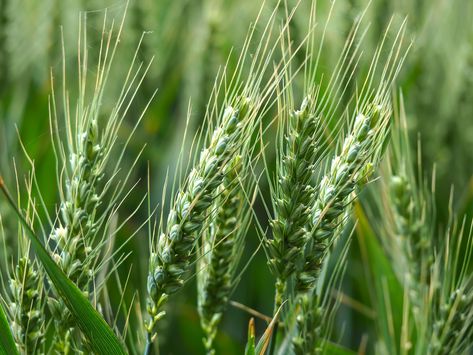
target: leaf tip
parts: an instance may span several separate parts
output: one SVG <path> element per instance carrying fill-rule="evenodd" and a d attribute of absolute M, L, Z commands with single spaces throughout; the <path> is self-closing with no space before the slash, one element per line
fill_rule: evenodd
<path fill-rule="evenodd" d="M 254 338 L 255 336 L 255 322 L 253 317 L 251 318 L 250 318 L 248 327 L 249 335 L 250 337 Z"/>

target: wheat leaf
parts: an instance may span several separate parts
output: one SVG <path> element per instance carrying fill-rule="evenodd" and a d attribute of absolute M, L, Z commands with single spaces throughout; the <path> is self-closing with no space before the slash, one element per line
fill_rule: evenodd
<path fill-rule="evenodd" d="M 331 342 L 326 342 L 324 345 L 324 352 L 325 354 L 336 355 L 354 355 L 357 353 L 356 352 Z"/>
<path fill-rule="evenodd" d="M 254 318 L 251 318 L 249 322 L 248 329 L 248 338 L 247 343 L 245 349 L 245 355 L 255 355 L 256 353 L 255 346 L 256 348 L 255 339 L 255 329 Z"/>
<path fill-rule="evenodd" d="M 285 302 L 285 300 L 280 306 L 266 330 L 256 346 L 255 351 L 256 354 L 260 355 L 264 355 L 271 341 L 275 327 L 277 324 L 278 318 L 282 308 L 284 306 Z"/>
<path fill-rule="evenodd" d="M 397 346 L 394 339 L 398 339 L 402 325 L 402 313 L 396 310 L 403 310 L 403 299 L 404 291 L 395 274 L 392 265 L 383 250 L 376 237 L 375 233 L 369 224 L 368 220 L 361 206 L 357 203 L 355 211 L 358 221 L 357 227 L 359 240 L 362 250 L 364 250 L 366 261 L 369 261 L 371 276 L 373 280 L 375 293 L 375 299 L 379 301 L 377 303 L 379 323 L 381 327 L 380 331 L 385 333 L 384 338 L 391 341 L 390 348 L 395 350 Z"/>
<path fill-rule="evenodd" d="M 18 353 L 11 331 L 2 305 L 0 303 L 0 355 L 17 354 Z"/>

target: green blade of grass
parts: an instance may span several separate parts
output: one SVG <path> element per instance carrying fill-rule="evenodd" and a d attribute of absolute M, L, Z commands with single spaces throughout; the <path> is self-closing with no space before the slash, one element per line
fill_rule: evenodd
<path fill-rule="evenodd" d="M 403 313 L 398 310 L 403 310 L 403 303 L 404 291 L 402 286 L 396 276 L 392 266 L 375 234 L 361 205 L 356 204 L 355 211 L 358 222 L 357 227 L 358 232 L 357 235 L 360 246 L 364 254 L 365 262 L 369 263 L 369 268 L 374 286 L 374 297 L 377 309 L 377 322 L 381 332 L 384 334 L 384 340 L 391 343 L 387 344 L 392 350 L 397 349 L 397 343 L 395 339 L 399 339 L 401 333 Z"/>
<path fill-rule="evenodd" d="M 336 355 L 355 355 L 358 354 L 354 351 L 341 346 L 341 345 L 336 344 L 331 342 L 326 342 L 324 345 L 324 352 L 325 354 Z"/>
<path fill-rule="evenodd" d="M 248 338 L 247 343 L 245 349 L 245 355 L 256 355 L 255 332 L 254 318 L 251 318 L 249 322 L 248 331 Z"/>
<path fill-rule="evenodd" d="M 18 352 L 7 319 L 2 305 L 0 303 L 0 355 L 18 354 Z"/>
<path fill-rule="evenodd" d="M 33 231 L 28 223 L 21 213 L 5 186 L 3 180 L 0 175 L 0 187 L 8 202 L 17 214 L 20 221 L 24 226 L 30 240 L 32 247 L 47 273 L 55 288 L 73 316 L 77 324 L 88 341 L 92 349 L 99 354 L 126 354 L 122 343 L 99 313 L 95 309 L 89 301 L 78 288 L 62 271 L 54 261 Z"/>
<path fill-rule="evenodd" d="M 286 302 L 286 301 L 282 303 L 269 324 L 266 330 L 256 345 L 255 349 L 255 353 L 259 355 L 264 355 L 273 338 L 273 335 L 275 328 L 277 325 L 278 318 L 282 308 Z M 274 349 L 271 349 L 270 352 L 271 354 Z M 272 340 L 275 341 L 276 339 Z"/>

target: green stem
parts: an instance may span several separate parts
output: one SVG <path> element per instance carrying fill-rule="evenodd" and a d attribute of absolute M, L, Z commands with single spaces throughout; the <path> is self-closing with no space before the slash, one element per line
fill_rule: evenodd
<path fill-rule="evenodd" d="M 155 332 L 154 338 L 154 342 L 152 333 L 148 332 L 146 338 L 146 344 L 143 355 L 149 355 L 152 353 L 153 345 L 155 345 L 155 350 L 153 353 L 157 355 L 161 354 L 160 353 L 159 348 L 159 340 L 157 335 Z"/>
<path fill-rule="evenodd" d="M 151 350 L 152 343 L 148 342 L 147 341 L 146 346 L 144 351 L 144 355 L 149 355 Z"/>
<path fill-rule="evenodd" d="M 151 353 L 152 343 L 151 335 L 149 332 L 147 333 L 146 346 L 144 351 L 144 355 L 149 355 Z"/>
<path fill-rule="evenodd" d="M 284 279 L 279 278 L 276 280 L 275 287 L 275 296 L 274 307 L 273 316 L 274 316 L 282 304 L 283 303 L 283 299 L 286 287 L 286 283 Z"/>
<path fill-rule="evenodd" d="M 278 277 L 275 283 L 275 296 L 273 318 L 279 310 L 282 305 L 286 287 L 286 281 Z M 269 349 L 269 355 L 273 355 L 276 348 L 276 344 L 282 333 L 283 329 L 284 328 L 279 326 L 279 322 L 276 322 L 274 330 L 271 339 Z"/>

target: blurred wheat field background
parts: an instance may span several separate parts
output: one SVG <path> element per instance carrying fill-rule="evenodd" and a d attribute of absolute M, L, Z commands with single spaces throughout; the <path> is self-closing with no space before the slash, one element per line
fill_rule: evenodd
<path fill-rule="evenodd" d="M 0 353 L 40 353 L 251 354 L 470 354 L 473 342 L 473 282 L 472 273 L 473 229 L 473 2 L 466 0 L 377 0 L 297 1 L 201 0 L 65 1 L 1 0 L 0 13 L 0 184 L 13 198 L 0 197 L 0 316 Z"/>

